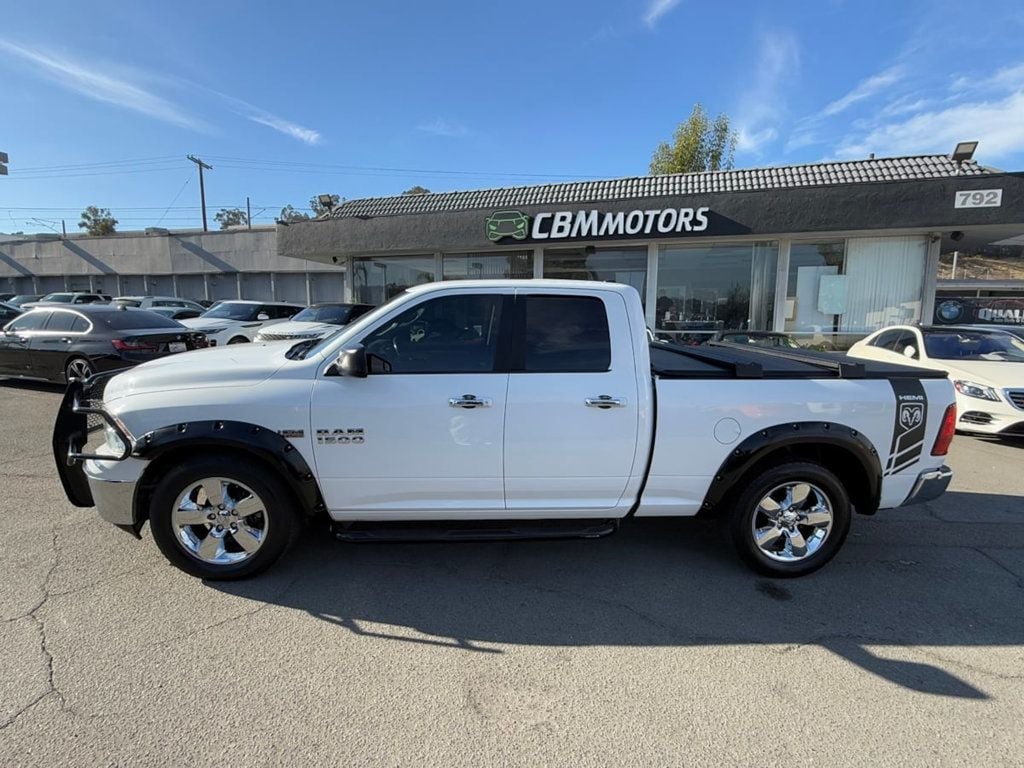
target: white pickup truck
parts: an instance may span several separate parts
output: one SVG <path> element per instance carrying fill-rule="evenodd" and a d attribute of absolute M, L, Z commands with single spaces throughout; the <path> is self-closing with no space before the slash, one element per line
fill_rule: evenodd
<path fill-rule="evenodd" d="M 933 498 L 945 491 L 952 473 L 943 463 L 956 421 L 953 390 L 944 373 L 792 350 L 769 350 L 726 344 L 685 347 L 648 342 L 640 296 L 632 287 L 607 283 L 505 280 L 439 283 L 412 288 L 328 338 L 289 345 L 244 345 L 180 354 L 69 386 L 54 427 L 53 449 L 64 489 L 73 505 L 97 507 L 102 518 L 137 535 L 147 518 L 156 543 L 173 564 L 203 579 L 235 579 L 261 572 L 281 556 L 307 517 L 327 519 L 337 537 L 352 540 L 515 538 L 604 535 L 630 517 L 717 515 L 727 525 L 740 556 L 756 570 L 775 576 L 805 575 L 826 563 L 843 546 L 852 516 Z"/>

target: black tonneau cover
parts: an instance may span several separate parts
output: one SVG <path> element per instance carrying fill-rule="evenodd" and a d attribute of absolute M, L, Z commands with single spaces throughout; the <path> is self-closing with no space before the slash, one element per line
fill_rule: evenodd
<path fill-rule="evenodd" d="M 696 346 L 682 346 L 652 341 L 650 348 L 652 373 L 659 378 L 671 379 L 730 378 L 785 379 L 854 378 L 879 379 L 913 379 L 946 378 L 946 373 L 940 371 L 852 358 L 840 353 L 758 347 L 724 342 L 717 342 Z"/>

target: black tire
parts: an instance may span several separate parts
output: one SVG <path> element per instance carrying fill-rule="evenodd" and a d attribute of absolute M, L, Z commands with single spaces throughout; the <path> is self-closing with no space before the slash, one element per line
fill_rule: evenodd
<path fill-rule="evenodd" d="M 230 345 L 246 343 L 249 343 L 249 339 L 243 336 L 237 336 L 230 339 L 227 343 Z"/>
<path fill-rule="evenodd" d="M 82 356 L 73 356 L 66 361 L 64 369 L 64 373 L 65 383 L 69 383 L 73 377 L 82 378 L 86 378 L 96 372 L 90 360 Z"/>
<path fill-rule="evenodd" d="M 299 513 L 286 486 L 276 474 L 257 462 L 248 462 L 233 456 L 200 455 L 175 466 L 160 479 L 151 496 L 149 514 L 151 531 L 160 550 L 173 565 L 191 575 L 210 580 L 236 580 L 253 576 L 267 569 L 283 555 L 297 537 L 301 529 Z M 201 480 L 209 477 L 226 478 L 226 487 L 237 490 L 240 486 L 231 485 L 232 481 L 252 490 L 262 502 L 263 511 L 256 516 L 256 526 L 264 522 L 265 536 L 257 549 L 240 562 L 217 564 L 205 561 L 187 549 L 174 523 L 173 515 L 183 494 Z M 201 541 L 213 531 L 208 524 L 189 526 L 190 537 Z M 240 549 L 231 539 L 225 546 Z"/>
<path fill-rule="evenodd" d="M 790 462 L 767 470 L 750 480 L 735 500 L 725 519 L 731 539 L 741 559 L 757 572 L 774 577 L 795 577 L 812 573 L 826 564 L 840 549 L 848 534 L 851 520 L 851 506 L 848 493 L 837 476 L 821 465 L 811 462 Z M 768 494 L 786 484 L 808 484 L 825 496 L 832 513 L 831 526 L 815 550 L 798 560 L 784 562 L 765 553 L 755 540 L 754 518 L 762 501 Z M 770 546 L 784 548 L 786 540 L 791 538 L 787 531 L 782 531 L 781 542 L 775 541 Z M 793 525 L 803 535 L 813 533 L 814 527 L 802 526 L 798 522 Z M 775 552 L 775 557 L 786 557 L 785 551 Z M 757 521 L 767 522 L 763 514 Z M 809 544 L 813 536 L 805 539 Z"/>

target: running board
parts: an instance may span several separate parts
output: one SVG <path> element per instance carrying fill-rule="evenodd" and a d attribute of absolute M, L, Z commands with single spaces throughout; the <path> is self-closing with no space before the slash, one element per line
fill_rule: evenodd
<path fill-rule="evenodd" d="M 576 538 L 600 538 L 614 533 L 618 527 L 618 519 L 599 520 L 583 519 L 579 520 L 453 521 L 388 521 L 382 522 L 332 523 L 332 531 L 335 537 L 345 542 L 428 542 L 532 540 Z"/>

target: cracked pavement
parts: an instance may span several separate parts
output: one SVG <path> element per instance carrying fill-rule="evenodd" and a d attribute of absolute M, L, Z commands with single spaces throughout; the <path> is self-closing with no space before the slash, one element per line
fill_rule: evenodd
<path fill-rule="evenodd" d="M 0 418 L 7 428 L 0 459 L 0 765 L 270 765 L 303 761 L 317 764 L 608 765 L 1020 765 L 1024 742 L 1024 444 L 957 436 L 949 462 L 957 473 L 950 493 L 931 504 L 856 518 L 844 552 L 822 572 L 802 580 L 774 582 L 744 570 L 712 525 L 697 521 L 635 521 L 605 540 L 525 543 L 350 545 L 313 530 L 264 578 L 232 584 L 203 584 L 167 566 L 145 529 L 141 543 L 64 500 L 49 454 L 50 427 L 60 392 L 50 387 L 0 383 Z"/>

